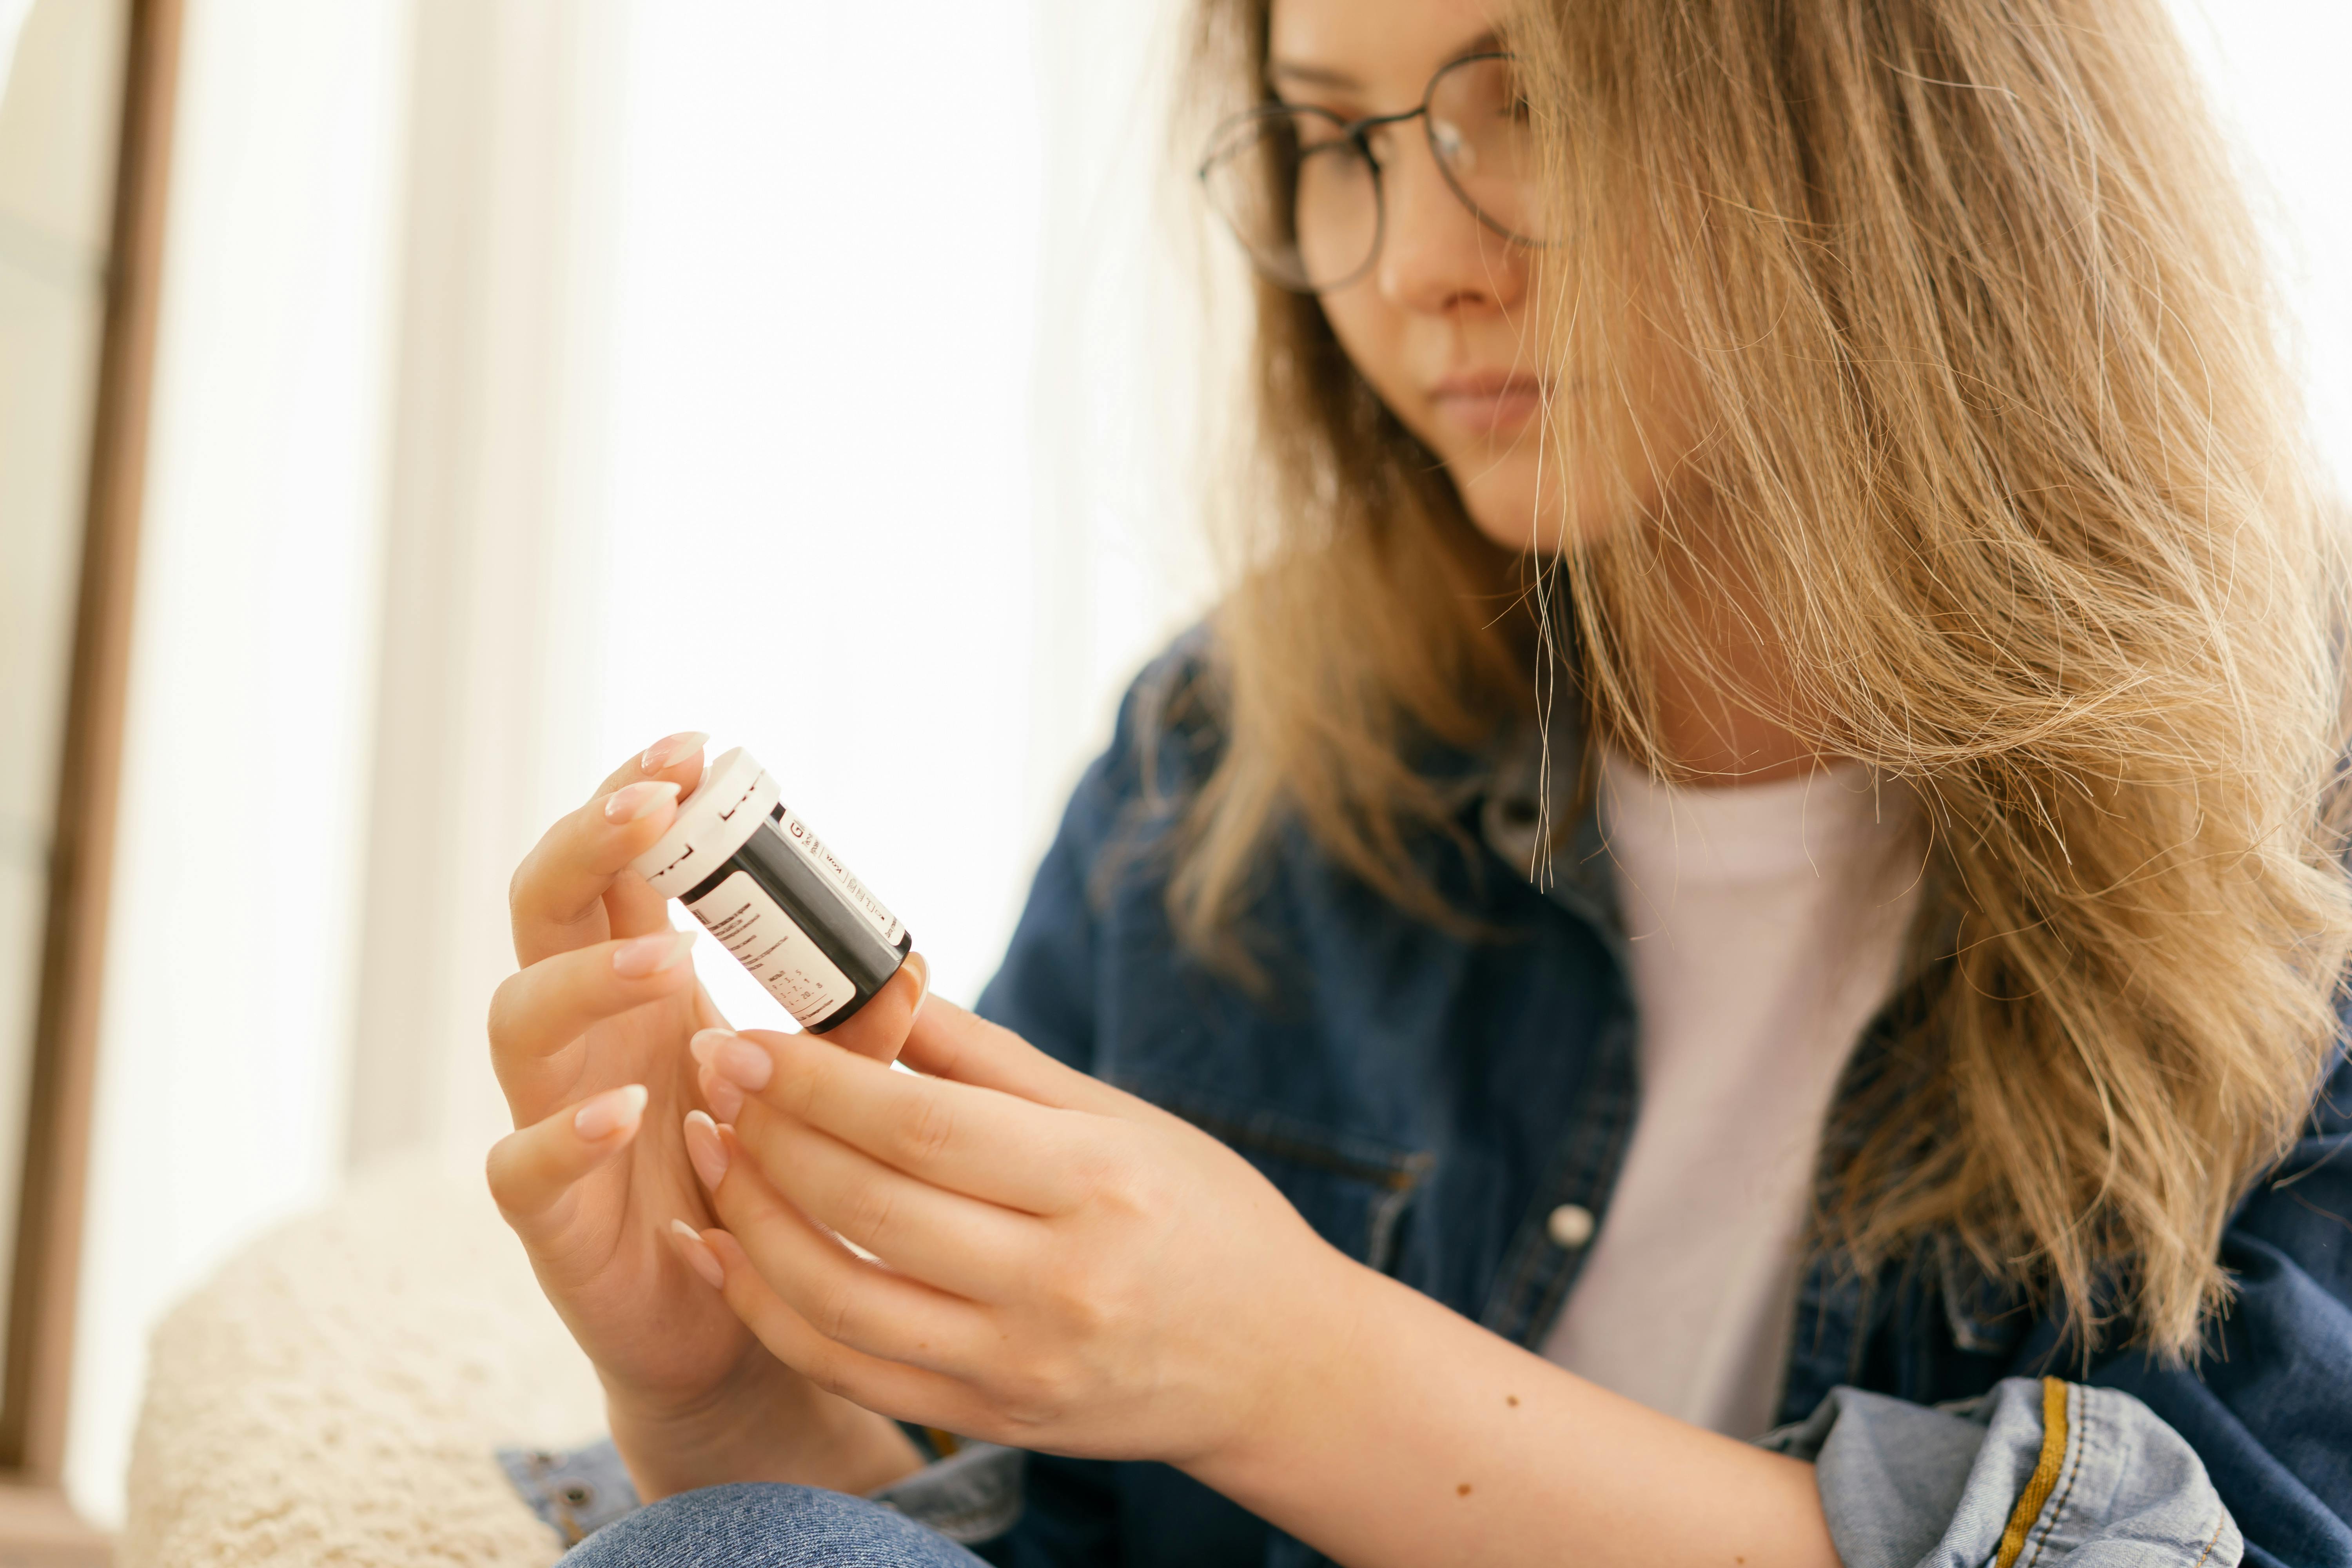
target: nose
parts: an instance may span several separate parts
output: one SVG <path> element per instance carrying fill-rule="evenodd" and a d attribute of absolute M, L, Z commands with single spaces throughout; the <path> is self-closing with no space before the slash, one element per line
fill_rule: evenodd
<path fill-rule="evenodd" d="M 1413 127 L 1393 137 L 1382 158 L 1382 182 L 1387 224 L 1374 279 L 1383 298 L 1397 308 L 1432 314 L 1482 310 L 1511 311 L 1519 305 L 1527 289 L 1528 264 L 1523 250 L 1486 226 L 1453 190 L 1425 138 Z"/>

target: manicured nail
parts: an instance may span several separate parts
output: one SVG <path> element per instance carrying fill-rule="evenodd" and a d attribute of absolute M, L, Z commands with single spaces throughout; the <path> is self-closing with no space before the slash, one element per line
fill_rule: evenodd
<path fill-rule="evenodd" d="M 641 820 L 664 805 L 674 804 L 680 794 L 681 785 L 668 781 L 646 780 L 625 786 L 613 793 L 605 802 L 604 811 L 608 822 L 624 825 Z"/>
<path fill-rule="evenodd" d="M 658 773 L 700 750 L 709 739 L 708 732 L 688 731 L 670 735 L 648 747 L 640 759 L 641 770 L 648 773 Z"/>
<path fill-rule="evenodd" d="M 625 942 L 614 950 L 612 962 L 614 972 L 623 978 L 645 978 L 669 969 L 688 956 L 696 938 L 691 931 L 670 929 Z"/>
<path fill-rule="evenodd" d="M 584 1140 L 596 1142 L 637 1124 L 650 1097 L 645 1085 L 629 1085 L 594 1096 L 581 1106 L 573 1118 L 575 1131 Z"/>
<path fill-rule="evenodd" d="M 716 1027 L 698 1030 L 689 1039 L 689 1053 L 698 1064 L 708 1065 L 711 1053 L 719 1041 L 731 1037 L 730 1031 Z"/>
<path fill-rule="evenodd" d="M 766 1052 L 747 1040 L 734 1035 L 726 1035 L 713 1043 L 708 1063 L 714 1074 L 745 1091 L 755 1092 L 764 1087 L 772 1076 L 772 1063 Z"/>
<path fill-rule="evenodd" d="M 706 1063 L 698 1072 L 698 1083 L 705 1100 L 717 1121 L 731 1124 L 740 1116 L 744 1099 L 742 1091 L 732 1083 L 718 1077 Z"/>
<path fill-rule="evenodd" d="M 706 1188 L 715 1191 L 725 1177 L 729 1165 L 729 1157 L 713 1120 L 701 1110 L 688 1112 L 684 1120 L 684 1138 L 690 1162 Z"/>
<path fill-rule="evenodd" d="M 909 1024 L 919 1017 L 929 994 L 928 961 L 918 952 L 910 952 L 905 961 L 906 965 L 914 969 L 917 977 L 918 994 L 909 1015 Z"/>
<path fill-rule="evenodd" d="M 725 1272 L 722 1265 L 694 1228 L 681 1220 L 672 1220 L 670 1233 L 676 1248 L 698 1276 L 714 1289 L 724 1289 Z"/>

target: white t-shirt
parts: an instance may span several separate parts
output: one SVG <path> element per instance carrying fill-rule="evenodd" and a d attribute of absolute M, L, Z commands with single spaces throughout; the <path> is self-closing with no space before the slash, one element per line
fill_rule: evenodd
<path fill-rule="evenodd" d="M 1769 1428 L 1780 1389 L 1819 1138 L 1836 1080 L 1863 1029 L 1892 990 L 1919 885 L 1914 798 L 1851 763 L 1772 784 L 1707 789 L 1671 788 L 1618 755 L 1605 757 L 1600 805 L 1632 954 L 1632 984 L 1639 1016 L 1641 1108 L 1621 1173 L 1583 1269 L 1543 1349 L 1548 1359 L 1660 1411 L 1733 1436 L 1750 1438 Z"/>

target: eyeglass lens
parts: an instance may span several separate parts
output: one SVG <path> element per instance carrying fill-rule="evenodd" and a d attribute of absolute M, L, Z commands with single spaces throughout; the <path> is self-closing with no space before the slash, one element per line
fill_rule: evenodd
<path fill-rule="evenodd" d="M 1340 287 L 1367 272 L 1377 255 L 1385 222 L 1379 170 L 1365 137 L 1326 110 L 1272 104 L 1235 119 L 1222 129 L 1200 171 L 1209 199 L 1261 269 L 1287 287 L 1311 292 Z M 1537 151 L 1509 58 L 1475 55 L 1447 66 L 1433 79 L 1424 100 L 1426 141 L 1452 190 L 1485 225 L 1507 239 L 1532 247 L 1549 243 L 1535 189 Z"/>

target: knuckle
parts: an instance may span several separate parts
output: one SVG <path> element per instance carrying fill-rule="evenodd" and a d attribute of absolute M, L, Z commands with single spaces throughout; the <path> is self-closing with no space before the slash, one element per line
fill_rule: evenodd
<path fill-rule="evenodd" d="M 509 913 L 521 913 L 530 902 L 530 892 L 545 854 L 546 841 L 543 837 L 520 859 L 510 876 L 507 890 Z"/>
<path fill-rule="evenodd" d="M 518 1199 L 520 1176 L 513 1136 L 509 1136 L 493 1144 L 485 1157 L 485 1181 L 494 1203 L 504 1215 Z"/>
<path fill-rule="evenodd" d="M 1087 1336 L 1106 1329 L 1114 1315 L 1099 1279 L 1087 1268 L 1064 1264 L 1051 1267 L 1042 1283 L 1042 1296 L 1065 1336 Z"/>
<path fill-rule="evenodd" d="M 854 1383 L 846 1358 L 821 1352 L 810 1357 L 808 1365 L 800 1369 L 804 1376 L 824 1392 L 844 1398 L 854 1398 Z"/>
<path fill-rule="evenodd" d="M 1077 1377 L 1068 1359 L 1053 1353 L 1028 1360 L 1012 1376 L 1002 1392 L 1000 1407 L 1007 1417 L 1022 1427 L 1050 1429 L 1071 1406 Z"/>
<path fill-rule="evenodd" d="M 487 1014 L 487 1028 L 489 1040 L 494 1049 L 513 1037 L 525 1007 L 522 993 L 528 984 L 524 972 L 519 971 L 504 979 L 492 993 Z"/>
<path fill-rule="evenodd" d="M 804 1122 L 814 1124 L 822 1121 L 824 1096 L 821 1081 L 827 1076 L 823 1064 L 814 1070 L 773 1072 L 768 1085 L 760 1095 L 781 1110 Z"/>
<path fill-rule="evenodd" d="M 1150 1176 L 1122 1152 L 1102 1149 L 1082 1165 L 1086 1188 L 1092 1205 L 1127 1219 L 1149 1221 L 1155 1219 L 1165 1206 L 1164 1195 Z"/>
<path fill-rule="evenodd" d="M 955 1110 L 939 1095 L 927 1093 L 914 1100 L 910 1113 L 897 1124 L 897 1140 L 901 1155 L 917 1163 L 927 1163 L 943 1157 L 954 1147 L 958 1120 Z"/>
<path fill-rule="evenodd" d="M 1068 1152 L 1062 1162 L 1082 1191 L 1090 1197 L 1114 1197 L 1129 1182 L 1128 1161 L 1122 1152 L 1104 1142 L 1087 1140 Z"/>
<path fill-rule="evenodd" d="M 898 1198 L 889 1183 L 869 1182 L 860 1185 L 849 1198 L 845 1217 L 855 1228 L 854 1234 L 861 1237 L 876 1249 L 890 1231 L 898 1210 Z"/>
<path fill-rule="evenodd" d="M 826 1340 L 837 1342 L 846 1339 L 857 1321 L 857 1291 L 851 1279 L 844 1278 L 829 1281 L 817 1288 L 810 1321 Z"/>

